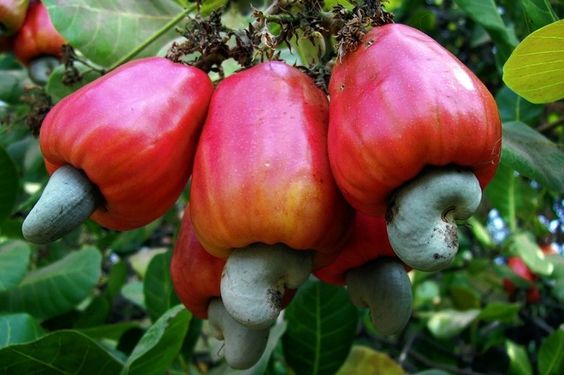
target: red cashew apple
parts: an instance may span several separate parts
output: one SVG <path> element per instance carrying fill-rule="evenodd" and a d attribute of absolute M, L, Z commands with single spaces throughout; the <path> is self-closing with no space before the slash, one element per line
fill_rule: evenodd
<path fill-rule="evenodd" d="M 17 32 L 21 27 L 24 21 L 30 0 L 0 0 L 0 36 L 10 36 Z"/>
<path fill-rule="evenodd" d="M 191 213 L 195 232 L 204 248 L 216 257 L 228 258 L 221 282 L 221 293 L 226 309 L 237 320 L 252 327 L 266 327 L 276 319 L 281 308 L 280 297 L 287 288 L 295 289 L 306 280 L 312 268 L 330 262 L 346 233 L 350 210 L 335 185 L 327 158 L 326 141 L 328 105 L 326 96 L 306 74 L 282 62 L 266 62 L 228 77 L 218 85 L 211 101 L 207 119 L 198 145 L 191 188 Z"/>
<path fill-rule="evenodd" d="M 537 278 L 532 272 L 523 260 L 520 257 L 514 256 L 508 258 L 507 263 L 508 267 L 512 270 L 515 275 L 524 280 L 532 284 Z M 527 302 L 532 303 L 537 303 L 540 299 L 540 293 L 537 287 L 533 285 L 529 285 L 527 288 L 526 295 Z M 507 278 L 503 279 L 503 286 L 504 288 L 510 296 L 514 295 L 517 289 L 517 287 L 514 282 Z"/>
<path fill-rule="evenodd" d="M 338 256 L 332 264 L 316 271 L 315 275 L 323 281 L 331 284 L 342 285 L 346 284 L 350 296 L 354 304 L 359 307 L 368 307 L 376 330 L 385 335 L 398 333 L 405 327 L 411 315 L 412 309 L 412 293 L 410 281 L 405 267 L 397 258 L 388 240 L 385 219 L 381 217 L 375 217 L 357 213 L 354 219 L 352 232 Z"/>
<path fill-rule="evenodd" d="M 13 44 L 13 50 L 15 55 L 24 65 L 28 66 L 30 78 L 35 82 L 39 84 L 45 84 L 52 70 L 59 64 L 59 60 L 62 55 L 62 47 L 65 43 L 64 39 L 54 27 L 52 23 L 46 8 L 40 1 L 32 1 L 29 6 L 25 20 L 21 28 L 15 37 Z"/>
<path fill-rule="evenodd" d="M 175 63 L 159 56 L 130 62 L 87 85 L 60 101 L 47 115 L 40 130 L 40 145 L 48 172 L 52 175 L 40 199 L 23 224 L 23 235 L 30 241 L 40 243 L 53 241 L 78 226 L 91 215 L 93 220 L 105 227 L 117 230 L 127 230 L 145 225 L 162 215 L 172 206 L 184 188 L 191 172 L 197 140 L 204 121 L 213 86 L 207 75 L 197 68 Z"/>
<path fill-rule="evenodd" d="M 374 28 L 364 36 L 358 48 L 337 63 L 332 73 L 329 90 L 331 96 L 328 147 L 330 160 L 336 181 L 347 199 L 358 211 L 373 215 L 386 215 L 389 239 L 397 255 L 408 265 L 416 269 L 430 271 L 442 269 L 450 263 L 458 248 L 456 220 L 468 218 L 478 208 L 481 198 L 481 190 L 494 176 L 500 158 L 501 136 L 500 117 L 493 97 L 475 75 L 448 51 L 422 32 L 402 24 L 390 24 Z"/>
<path fill-rule="evenodd" d="M 215 337 L 225 341 L 224 352 L 225 359 L 229 366 L 233 368 L 244 369 L 253 366 L 260 358 L 266 346 L 269 333 L 268 329 L 262 329 L 254 330 L 242 325 L 227 314 L 220 297 L 220 279 L 226 260 L 214 257 L 205 251 L 198 241 L 193 231 L 188 206 L 185 211 L 170 267 L 173 284 L 178 296 L 187 309 L 200 319 L 208 319 Z"/>

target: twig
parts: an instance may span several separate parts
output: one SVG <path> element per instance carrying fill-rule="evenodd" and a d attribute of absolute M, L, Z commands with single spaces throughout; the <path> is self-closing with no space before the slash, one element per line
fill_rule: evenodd
<path fill-rule="evenodd" d="M 406 342 L 399 356 L 398 355 L 398 360 L 399 364 L 403 366 L 408 356 L 408 353 L 411 349 L 418 335 L 418 332 L 410 332 L 406 340 Z"/>
<path fill-rule="evenodd" d="M 536 130 L 542 133 L 546 133 L 558 127 L 563 124 L 564 124 L 564 117 L 562 117 L 558 119 L 557 120 L 550 123 L 544 123 L 540 125 Z"/>
<path fill-rule="evenodd" d="M 465 375 L 493 375 L 491 374 L 487 374 L 476 372 L 471 370 L 463 369 L 439 363 L 436 363 L 432 361 L 418 352 L 413 350 L 409 352 L 411 356 L 426 366 L 437 369 L 446 371 L 454 374 Z"/>

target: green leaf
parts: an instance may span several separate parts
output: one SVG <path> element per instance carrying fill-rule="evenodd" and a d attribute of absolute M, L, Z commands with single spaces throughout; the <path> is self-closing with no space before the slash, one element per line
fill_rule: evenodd
<path fill-rule="evenodd" d="M 45 87 L 46 91 L 51 97 L 54 103 L 60 101 L 61 99 L 77 90 L 83 86 L 93 81 L 102 75 L 81 63 L 75 63 L 74 65 L 83 77 L 80 81 L 69 85 L 63 83 L 63 77 L 65 70 L 64 65 L 58 66 L 51 74 Z"/>
<path fill-rule="evenodd" d="M 316 281 L 309 281 L 299 289 L 291 304 L 286 309 L 285 317 L 288 322 L 288 327 L 283 339 L 285 357 L 289 365 L 299 374 L 334 374 L 339 367 L 343 364 L 352 346 L 358 318 L 357 310 L 351 303 L 347 293 L 344 288 L 329 285 Z"/>
<path fill-rule="evenodd" d="M 143 291 L 143 282 L 136 280 L 129 282 L 123 286 L 121 290 L 121 294 L 128 300 L 141 307 L 144 309 L 146 309 Z"/>
<path fill-rule="evenodd" d="M 503 122 L 520 121 L 532 125 L 537 123 L 543 111 L 544 107 L 545 106 L 533 104 L 516 94 L 510 89 L 505 86 L 496 94 L 496 101 L 500 112 L 501 118 Z"/>
<path fill-rule="evenodd" d="M 140 328 L 140 324 L 136 322 L 131 321 L 125 322 L 112 324 L 102 325 L 94 327 L 84 328 L 77 330 L 93 339 L 102 339 L 106 338 L 118 341 L 123 333 L 133 328 Z"/>
<path fill-rule="evenodd" d="M 143 285 L 144 301 L 152 321 L 156 321 L 161 315 L 179 302 L 176 298 L 169 269 L 172 251 L 166 253 L 162 253 L 157 255 L 152 258 L 146 271 Z"/>
<path fill-rule="evenodd" d="M 535 31 L 524 39 L 515 49 L 503 67 L 503 80 L 512 90 L 532 103 L 549 103 L 564 98 L 564 66 L 562 62 L 564 58 L 564 20 L 560 20 Z"/>
<path fill-rule="evenodd" d="M 160 220 L 156 220 L 151 223 L 147 225 L 137 229 L 129 231 L 119 233 L 119 235 L 112 241 L 111 246 L 112 250 L 117 253 L 122 254 L 130 253 L 138 250 L 142 245 L 154 232 L 158 228 L 160 224 Z M 134 255 L 136 256 L 144 251 L 141 251 Z"/>
<path fill-rule="evenodd" d="M 127 265 L 124 261 L 120 260 L 120 261 L 112 265 L 108 277 L 108 282 L 106 292 L 110 300 L 114 298 L 117 294 L 118 295 L 121 289 L 127 280 L 127 271 L 128 273 Z"/>
<path fill-rule="evenodd" d="M 15 165 L 13 161 L 4 149 L 4 148 L 0 146 L 0 222 L 9 216 L 15 204 L 18 195 L 19 187 L 19 176 Z"/>
<path fill-rule="evenodd" d="M 516 229 L 516 210 L 517 202 L 520 202 L 520 196 L 518 191 L 516 188 L 517 180 L 513 169 L 511 168 L 502 160 L 498 168 L 494 178 L 487 187 L 485 191 L 485 194 L 494 207 L 499 210 L 500 215 L 508 224 L 511 229 Z"/>
<path fill-rule="evenodd" d="M 122 364 L 108 352 L 88 337 L 76 331 L 58 331 L 26 344 L 15 345 L 9 346 L 0 350 L 0 373 L 9 374 L 78 374 L 83 375 L 98 374 L 102 375 L 119 373 L 122 368 Z"/>
<path fill-rule="evenodd" d="M 440 290 L 439 286 L 437 282 L 433 280 L 426 280 L 421 283 L 417 284 L 414 291 L 414 309 L 420 308 L 426 305 L 432 305 L 435 301 L 440 299 Z"/>
<path fill-rule="evenodd" d="M 522 306 L 520 304 L 514 303 L 490 302 L 492 303 L 487 304 L 484 308 L 480 313 L 478 317 L 483 320 L 492 322 L 495 321 L 499 321 L 505 323 L 510 323 L 518 321 L 518 314 Z"/>
<path fill-rule="evenodd" d="M 0 85 L 0 100 L 9 103 L 15 103 L 19 102 L 24 90 L 24 84 L 27 79 L 27 72 L 22 69 L 17 70 L 0 70 L 0 82 L 2 82 L 2 85 Z"/>
<path fill-rule="evenodd" d="M 11 241 L 1 245 L 0 248 L 0 271 L 0 293 L 18 285 L 24 277 L 27 271 L 31 251 L 29 247 L 25 242 L 19 241 Z"/>
<path fill-rule="evenodd" d="M 554 12 L 548 0 L 520 0 L 521 5 L 523 10 L 523 15 L 530 30 L 532 31 L 540 28 L 546 25 L 558 20 L 558 18 Z"/>
<path fill-rule="evenodd" d="M 202 1 L 201 7 L 200 10 L 201 15 L 205 17 L 206 16 L 210 14 L 214 11 L 219 9 L 227 5 L 228 4 L 228 0 L 208 0 L 206 1 Z"/>
<path fill-rule="evenodd" d="M 505 61 L 511 52 L 511 50 L 519 43 L 514 33 L 506 27 L 499 13 L 494 0 L 455 0 L 455 2 L 459 7 L 465 11 L 468 16 L 477 23 L 484 27 L 498 47 L 501 60 Z"/>
<path fill-rule="evenodd" d="M 29 315 L 21 312 L 20 314 L 0 315 L 0 349 L 11 345 L 23 343 L 29 341 L 33 341 L 45 333 L 37 321 Z"/>
<path fill-rule="evenodd" d="M 503 124 L 503 136 L 502 161 L 516 170 L 523 175 L 535 180 L 548 188 L 561 193 L 564 192 L 564 170 L 561 165 L 564 165 L 564 154 L 555 144 L 538 132 L 524 124 L 520 122 L 510 122 Z"/>
<path fill-rule="evenodd" d="M 122 373 L 123 375 L 127 374 L 160 375 L 165 373 L 179 352 L 191 318 L 191 314 L 181 305 L 177 305 L 162 315 L 160 319 L 148 329 L 136 346 L 127 361 Z"/>
<path fill-rule="evenodd" d="M 184 10 L 172 1 L 166 0 L 139 1 L 133 0 L 123 0 L 119 1 L 107 0 L 44 0 L 51 19 L 55 27 L 71 45 L 79 50 L 91 61 L 102 66 L 111 66 L 144 42 L 180 13 Z M 138 57 L 154 55 L 167 40 L 178 36 L 172 28 L 140 53 Z"/>
<path fill-rule="evenodd" d="M 103 294 L 94 297 L 84 311 L 81 311 L 74 324 L 73 328 L 82 328 L 94 326 L 98 325 L 103 324 L 106 320 L 111 311 L 111 307 L 109 299 Z"/>
<path fill-rule="evenodd" d="M 469 283 L 453 282 L 449 288 L 449 293 L 456 308 L 462 310 L 474 309 L 480 307 L 480 293 L 473 287 Z"/>
<path fill-rule="evenodd" d="M 529 233 L 519 233 L 512 236 L 510 244 L 510 249 L 513 254 L 521 257 L 533 273 L 548 276 L 550 276 L 554 269 L 554 265 L 548 260 L 540 248 Z"/>
<path fill-rule="evenodd" d="M 564 329 L 559 329 L 551 335 L 544 339 L 539 350 L 538 357 L 540 375 L 556 375 L 564 373 Z"/>
<path fill-rule="evenodd" d="M 27 312 L 39 319 L 45 319 L 56 316 L 69 311 L 88 296 L 100 277 L 102 256 L 96 248 L 88 247 L 78 251 L 71 253 L 62 259 L 45 267 L 30 272 L 17 287 L 5 292 L 0 293 L 0 311 L 15 312 Z"/>
<path fill-rule="evenodd" d="M 450 310 L 444 310 L 432 313 L 430 318 L 427 323 L 427 327 L 434 336 L 441 339 L 451 338 L 459 334 L 475 320 L 479 316 L 480 312 L 479 310 L 475 309 L 464 311 Z"/>
<path fill-rule="evenodd" d="M 533 374 L 531 365 L 526 351 L 523 347 L 508 340 L 506 342 L 506 351 L 510 361 L 508 375 L 531 375 Z"/>

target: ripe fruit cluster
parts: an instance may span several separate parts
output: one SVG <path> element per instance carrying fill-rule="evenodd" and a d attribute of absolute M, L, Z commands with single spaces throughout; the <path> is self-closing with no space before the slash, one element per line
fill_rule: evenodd
<path fill-rule="evenodd" d="M 46 8 L 39 0 L 0 0 L 0 50 L 12 50 L 17 59 L 29 69 L 29 77 L 38 84 L 45 84 L 51 72 L 60 62 L 62 55 L 62 48 L 65 43 L 64 39 L 53 26 Z"/>
<path fill-rule="evenodd" d="M 369 307 L 376 329 L 387 335 L 401 331 L 411 315 L 411 286 L 407 273 L 411 268 L 432 271 L 447 267 L 458 247 L 456 221 L 470 217 L 480 203 L 482 189 L 494 175 L 500 156 L 501 128 L 495 101 L 485 87 L 461 62 L 425 34 L 404 25 L 390 24 L 374 28 L 366 34 L 358 48 L 335 64 L 329 88 L 330 101 L 305 73 L 280 61 L 265 62 L 227 77 L 214 88 L 204 72 L 160 58 L 147 58 L 131 62 L 75 92 L 57 104 L 47 116 L 41 129 L 40 144 L 51 179 L 42 197 L 24 222 L 24 236 L 34 242 L 52 242 L 90 217 L 107 228 L 125 230 L 148 224 L 170 208 L 192 175 L 190 205 L 186 207 L 171 266 L 172 281 L 181 300 L 196 316 L 209 319 L 219 338 L 225 339 L 225 356 L 231 367 L 250 368 L 263 353 L 269 328 L 298 287 L 313 273 L 323 281 L 347 286 L 354 304 Z"/>

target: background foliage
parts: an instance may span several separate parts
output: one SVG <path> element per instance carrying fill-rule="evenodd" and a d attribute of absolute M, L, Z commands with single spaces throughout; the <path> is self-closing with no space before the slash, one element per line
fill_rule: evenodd
<path fill-rule="evenodd" d="M 220 360 L 221 344 L 210 337 L 207 324 L 190 315 L 180 304 L 173 291 L 168 266 L 182 208 L 188 200 L 187 191 L 168 215 L 145 227 L 125 233 L 111 232 L 89 222 L 53 244 L 38 247 L 24 242 L 20 230 L 23 218 L 34 204 L 47 179 L 37 142 L 25 124 L 42 88 L 32 88 L 25 69 L 8 53 L 0 54 L 0 373 L 160 374 L 164 373 L 255 374 L 407 374 L 564 374 L 564 262 L 562 255 L 564 223 L 564 153 L 564 114 L 562 69 L 554 69 L 554 61 L 540 60 L 534 68 L 527 68 L 529 52 L 564 51 L 563 40 L 563 1 L 540 0 L 390 0 L 385 8 L 394 13 L 396 22 L 409 24 L 432 36 L 469 66 L 495 95 L 503 121 L 503 153 L 499 171 L 485 193 L 486 198 L 479 212 L 461 230 L 461 249 L 452 266 L 438 273 L 413 272 L 414 314 L 403 334 L 387 338 L 376 334 L 365 311 L 353 308 L 344 289 L 311 280 L 301 288 L 278 324 L 273 327 L 266 352 L 255 367 L 247 371 L 232 371 Z M 162 26 L 195 14 L 195 5 L 186 1 L 118 1 L 44 0 L 55 25 L 88 64 L 78 66 L 85 79 L 69 87 L 62 84 L 62 67 L 52 74 L 45 90 L 54 103 L 99 74 L 92 67 L 109 69 L 121 63 L 149 38 L 156 40 L 136 56 L 161 54 L 166 42 L 179 35 L 174 29 L 160 34 Z M 245 27 L 250 21 L 251 6 L 264 7 L 261 2 L 211 0 L 202 2 L 202 15 L 226 5 L 223 20 L 232 27 Z M 289 61 L 305 61 L 319 47 L 310 41 L 297 40 L 294 49 L 282 48 L 282 56 Z M 507 266 L 508 257 L 520 256 L 536 276 L 532 282 L 518 278 Z M 325 1 L 326 10 L 338 4 L 350 7 L 349 1 Z M 504 280 L 511 280 L 516 287 L 512 294 L 503 289 Z M 223 63 L 227 75 L 238 67 L 232 60 Z M 532 81 L 541 84 L 542 90 L 527 91 Z M 560 41 L 546 44 L 546 32 Z"/>

